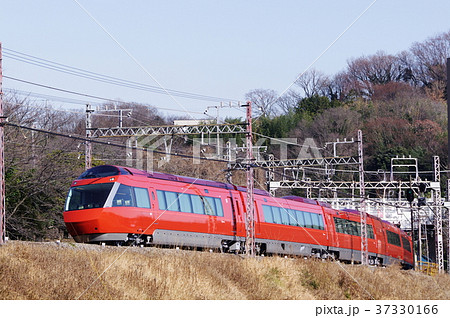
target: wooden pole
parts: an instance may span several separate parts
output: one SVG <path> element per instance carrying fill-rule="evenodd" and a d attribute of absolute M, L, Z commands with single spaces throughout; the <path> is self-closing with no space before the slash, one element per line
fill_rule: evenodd
<path fill-rule="evenodd" d="M 2 76 L 2 46 L 0 41 L 0 244 L 4 244 L 6 240 L 6 228 L 5 223 L 6 225 L 5 200 L 5 180 L 4 157 L 4 128 L 3 124 L 5 120 L 3 109 L 3 105 Z"/>

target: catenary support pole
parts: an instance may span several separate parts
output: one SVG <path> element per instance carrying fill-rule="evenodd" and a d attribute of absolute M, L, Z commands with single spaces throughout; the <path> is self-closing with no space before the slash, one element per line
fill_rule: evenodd
<path fill-rule="evenodd" d="M 368 248 L 367 225 L 367 217 L 365 203 L 365 198 L 364 175 L 363 152 L 363 142 L 362 131 L 358 129 L 358 147 L 359 169 L 360 191 L 360 215 L 361 237 L 361 264 L 365 265 L 369 265 Z"/>
<path fill-rule="evenodd" d="M 253 192 L 254 186 L 254 170 L 252 165 L 253 163 L 253 155 L 252 132 L 252 113 L 251 102 L 248 102 L 246 106 L 247 108 L 246 116 L 247 122 L 247 128 L 246 143 L 247 153 L 246 157 L 247 165 L 247 193 L 246 226 L 246 236 L 245 249 L 248 256 L 255 256 L 255 239 L 254 216 L 254 196 Z"/>
<path fill-rule="evenodd" d="M 442 206 L 440 184 L 440 161 L 439 156 L 434 156 L 434 181 L 439 185 L 434 189 L 433 194 L 434 218 L 435 228 L 436 260 L 439 269 L 439 273 L 443 273 L 444 271 L 443 235 L 442 220 Z"/>

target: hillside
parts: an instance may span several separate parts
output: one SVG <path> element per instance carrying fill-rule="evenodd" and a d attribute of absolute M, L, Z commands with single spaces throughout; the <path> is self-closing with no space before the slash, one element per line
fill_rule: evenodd
<path fill-rule="evenodd" d="M 403 271 L 396 267 L 380 268 L 373 268 L 326 262 L 310 259 L 271 257 L 246 258 L 241 256 L 171 249 L 147 248 L 104 247 L 71 243 L 36 243 L 12 241 L 0 247 L 0 299 L 6 300 L 21 299 L 53 299 L 57 300 L 72 299 L 231 299 L 354 299 L 405 299 L 450 299 L 450 275 L 440 275 L 432 277 L 411 271 Z"/>

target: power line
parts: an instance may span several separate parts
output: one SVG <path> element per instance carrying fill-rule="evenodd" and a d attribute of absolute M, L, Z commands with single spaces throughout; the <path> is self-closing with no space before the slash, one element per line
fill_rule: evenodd
<path fill-rule="evenodd" d="M 145 151 L 148 151 L 148 148 L 132 147 L 120 144 L 109 142 L 105 142 L 74 135 L 55 132 L 37 128 L 34 128 L 22 125 L 12 123 L 8 122 L 3 122 L 1 126 L 9 126 L 38 132 L 52 135 L 81 141 L 94 143 L 102 145 L 111 146 L 126 149 Z M 228 163 L 228 161 L 220 159 L 196 157 L 190 155 L 186 155 L 177 153 L 170 153 L 170 155 L 186 158 L 201 160 L 205 160 L 217 162 Z M 152 149 L 153 152 L 161 154 L 167 154 L 167 152 L 160 151 Z"/>
<path fill-rule="evenodd" d="M 3 77 L 12 80 L 44 88 L 59 91 L 65 93 L 77 95 L 95 99 L 97 99 L 109 102 L 118 103 L 123 103 L 123 101 L 97 96 L 73 91 L 52 86 L 42 84 L 12 77 L 3 75 Z M 169 108 L 158 107 L 154 106 L 149 106 L 160 110 L 164 110 L 177 112 L 181 112 L 185 113 L 185 111 L 184 110 Z M 190 113 L 195 114 L 199 114 L 204 115 L 204 113 L 192 111 L 190 111 Z"/>
<path fill-rule="evenodd" d="M 138 90 L 167 95 L 171 95 L 184 98 L 208 101 L 217 102 L 229 101 L 236 102 L 238 100 L 219 97 L 170 89 L 164 89 L 160 87 L 141 83 L 98 73 L 64 64 L 59 63 L 44 59 L 34 56 L 9 49 L 4 48 L 4 56 L 11 59 L 47 69 L 67 74 L 114 85 Z"/>

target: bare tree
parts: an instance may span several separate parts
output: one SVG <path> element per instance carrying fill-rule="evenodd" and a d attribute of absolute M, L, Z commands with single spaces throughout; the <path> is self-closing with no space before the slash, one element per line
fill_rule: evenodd
<path fill-rule="evenodd" d="M 15 239 L 38 239 L 52 235 L 59 236 L 65 229 L 61 213 L 66 191 L 72 179 L 83 170 L 83 160 L 80 156 L 79 141 L 30 129 L 24 129 L 8 124 L 5 128 L 5 141 L 6 209 L 6 224 L 8 235 Z M 53 109 L 45 105 L 34 104 L 26 99 L 20 99 L 13 94 L 9 94 L 4 97 L 5 109 L 5 114 L 9 119 L 8 123 L 37 129 L 58 132 L 71 131 L 83 117 L 75 113 Z"/>
<path fill-rule="evenodd" d="M 280 97 L 279 98 L 277 102 L 277 106 L 286 114 L 287 114 L 293 111 L 301 100 L 302 99 L 299 93 L 293 90 L 290 90 L 284 94 Z"/>
<path fill-rule="evenodd" d="M 271 89 L 254 89 L 245 94 L 246 99 L 252 102 L 252 108 L 257 116 L 263 115 L 264 116 L 270 116 L 276 114 L 277 110 L 276 108 L 276 104 L 278 100 L 278 93 Z"/>
<path fill-rule="evenodd" d="M 411 55 L 409 59 L 409 66 L 417 81 L 426 88 L 428 89 L 428 92 L 435 96 L 439 94 L 442 99 L 446 83 L 446 60 L 450 55 L 450 31 L 428 39 L 424 42 L 420 43 L 414 43 L 410 49 Z"/>
<path fill-rule="evenodd" d="M 328 76 L 321 72 L 314 69 L 310 69 L 310 70 L 304 73 L 297 79 L 295 84 L 300 87 L 303 91 L 306 98 L 311 97 L 315 95 L 321 95 L 326 87 L 329 80 Z"/>
<path fill-rule="evenodd" d="M 401 71 L 399 59 L 392 55 L 388 55 L 382 51 L 378 51 L 375 55 L 348 60 L 347 72 L 349 76 L 360 84 L 363 90 L 361 93 L 369 97 L 373 94 L 373 85 L 381 85 L 389 83 L 393 81 L 397 81 L 401 80 Z"/>

